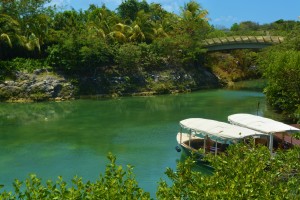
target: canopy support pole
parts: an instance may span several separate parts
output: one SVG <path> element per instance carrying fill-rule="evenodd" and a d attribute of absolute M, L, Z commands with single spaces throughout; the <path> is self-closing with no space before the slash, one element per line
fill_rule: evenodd
<path fill-rule="evenodd" d="M 218 145 L 216 144 L 218 144 L 216 139 L 215 151 L 215 155 L 217 155 L 217 149 Z"/>
<path fill-rule="evenodd" d="M 189 148 L 191 145 L 191 134 L 192 134 L 190 129 L 189 132 Z"/>
<path fill-rule="evenodd" d="M 182 127 L 180 127 L 180 144 L 182 144 Z"/>
<path fill-rule="evenodd" d="M 273 141 L 274 137 L 273 139 L 273 133 L 270 134 L 269 148 L 271 154 L 272 156 L 273 148 Z"/>
<path fill-rule="evenodd" d="M 204 150 L 204 153 L 206 153 L 206 143 L 208 135 L 207 137 L 207 134 L 204 138 L 204 148 L 203 146 Z"/>

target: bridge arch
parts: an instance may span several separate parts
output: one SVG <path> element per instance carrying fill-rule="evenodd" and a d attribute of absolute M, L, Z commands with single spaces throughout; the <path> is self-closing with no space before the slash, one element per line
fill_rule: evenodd
<path fill-rule="evenodd" d="M 280 36 L 230 36 L 232 37 L 227 37 L 213 38 L 204 40 L 204 47 L 209 51 L 231 50 L 238 49 L 259 49 L 267 47 L 271 45 L 276 44 L 283 42 L 284 38 Z"/>

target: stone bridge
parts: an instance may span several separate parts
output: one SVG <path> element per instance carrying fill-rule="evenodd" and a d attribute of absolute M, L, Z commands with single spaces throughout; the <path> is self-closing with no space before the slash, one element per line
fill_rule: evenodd
<path fill-rule="evenodd" d="M 227 37 L 213 38 L 204 40 L 204 47 L 209 51 L 233 50 L 236 49 L 259 49 L 264 48 L 271 45 L 281 43 L 284 39 L 283 37 L 279 36 L 229 36 L 231 37 Z"/>

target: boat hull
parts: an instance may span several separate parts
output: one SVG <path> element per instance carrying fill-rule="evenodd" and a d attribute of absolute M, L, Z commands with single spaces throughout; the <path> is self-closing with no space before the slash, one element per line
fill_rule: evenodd
<path fill-rule="evenodd" d="M 192 155 L 196 155 L 197 159 L 202 159 L 204 156 L 204 154 L 200 153 L 199 149 L 203 148 L 204 143 L 204 139 L 196 136 L 191 136 L 190 138 L 189 134 L 185 133 L 178 133 L 177 136 L 177 140 L 178 144 L 182 150 L 185 154 L 190 156 Z"/>

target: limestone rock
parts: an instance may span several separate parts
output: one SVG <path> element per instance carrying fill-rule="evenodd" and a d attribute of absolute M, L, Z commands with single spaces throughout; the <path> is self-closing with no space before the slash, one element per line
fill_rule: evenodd
<path fill-rule="evenodd" d="M 57 99 L 61 100 L 65 100 L 74 98 L 74 86 L 63 77 L 53 73 L 47 71 L 43 69 L 39 69 L 41 70 L 36 70 L 32 73 L 22 72 L 19 71 L 15 73 L 15 79 L 13 80 L 4 81 L 3 83 L 0 83 L 0 99 L 6 101 L 17 101 L 23 99 L 29 101 L 57 100 Z"/>

